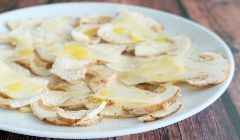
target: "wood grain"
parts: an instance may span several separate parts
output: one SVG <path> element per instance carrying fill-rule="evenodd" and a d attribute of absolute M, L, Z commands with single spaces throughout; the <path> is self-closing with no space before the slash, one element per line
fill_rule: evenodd
<path fill-rule="evenodd" d="M 237 120 L 239 120 L 237 111 L 228 111 L 232 110 L 232 106 L 240 112 L 240 105 L 239 90 L 238 86 L 240 82 L 239 61 L 237 61 L 236 66 L 237 66 L 236 73 L 234 80 L 228 89 L 229 95 L 226 94 L 209 107 L 201 112 L 183 121 L 163 128 L 139 134 L 111 138 L 101 139 L 104 140 L 154 140 L 167 139 L 176 140 L 180 139 L 185 140 L 193 140 L 197 139 L 202 140 L 238 140 L 240 133 L 236 127 L 236 125 L 240 125 Z M 240 24 L 240 0 L 99 0 L 96 2 L 108 2 L 121 3 L 144 6 L 153 8 L 184 16 L 188 19 L 188 17 L 197 22 L 218 33 L 230 46 L 235 55 L 235 60 L 240 60 L 240 39 L 238 39 L 240 32 L 238 28 Z M 0 0 L 0 12 L 28 6 L 47 3 L 80 1 L 97 1 L 95 0 L 24 0 Z M 47 138 L 42 138 L 27 136 L 1 131 L 0 134 L 0 139 L 14 140 L 21 139 L 44 140 Z"/>
<path fill-rule="evenodd" d="M 11 10 L 24 7 L 32 6 L 42 4 L 44 4 L 48 2 L 48 0 L 0 0 L 0 12 L 6 11 L 7 10 Z"/>

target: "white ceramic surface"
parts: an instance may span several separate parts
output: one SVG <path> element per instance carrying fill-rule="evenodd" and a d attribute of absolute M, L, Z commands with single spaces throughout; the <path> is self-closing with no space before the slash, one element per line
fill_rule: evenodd
<path fill-rule="evenodd" d="M 16 19 L 25 19 L 38 16 L 47 17 L 68 15 L 69 16 L 77 16 L 85 14 L 102 14 L 113 15 L 120 9 L 125 8 L 143 13 L 156 19 L 164 25 L 165 29 L 168 34 L 177 34 L 175 33 L 190 35 L 193 39 L 193 44 L 192 49 L 202 51 L 209 51 L 222 53 L 227 56 L 231 64 L 231 69 L 230 74 L 226 81 L 217 86 L 201 90 L 193 89 L 189 87 L 182 87 L 182 95 L 181 100 L 183 104 L 182 110 L 173 115 L 162 120 L 148 123 L 141 123 L 136 120 L 138 119 L 105 119 L 98 125 L 87 127 L 64 127 L 51 125 L 43 122 L 32 116 L 32 115 L 4 109 L 0 109 L 0 129 L 12 132 L 43 137 L 66 138 L 97 138 L 117 136 L 143 132 L 162 127 L 178 122 L 191 116 L 199 112 L 207 107 L 220 97 L 229 85 L 232 79 L 234 71 L 234 60 L 229 48 L 217 35 L 205 28 L 193 22 L 171 14 L 147 8 L 126 5 L 118 4 L 96 3 L 64 3 L 60 4 L 54 4 L 21 9 L 0 14 L 0 31 L 6 30 L 4 25 L 6 21 Z"/>

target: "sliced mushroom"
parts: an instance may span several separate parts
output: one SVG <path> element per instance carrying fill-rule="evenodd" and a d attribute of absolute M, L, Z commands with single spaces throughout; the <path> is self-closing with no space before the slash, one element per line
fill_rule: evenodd
<path fill-rule="evenodd" d="M 126 112 L 130 114 L 141 115 L 148 114 L 146 113 L 152 112 L 156 110 L 163 109 L 167 104 L 167 106 L 172 104 L 176 102 L 178 97 L 180 94 L 180 89 L 176 89 L 176 87 L 172 86 L 166 86 L 164 91 L 160 93 L 160 92 L 155 91 L 156 94 L 159 94 L 160 98 L 158 103 L 152 104 L 134 105 L 127 106 L 123 106 L 123 108 Z"/>
<path fill-rule="evenodd" d="M 229 62 L 223 55 L 214 53 L 201 53 L 194 57 L 194 56 L 186 60 L 185 69 L 186 69 L 185 73 L 180 76 L 183 79 L 189 83 L 190 85 L 198 87 L 211 86 L 217 85 L 218 84 L 222 82 L 226 79 L 228 75 L 230 70 L 230 66 Z"/>
<path fill-rule="evenodd" d="M 64 102 L 70 98 L 70 94 L 65 91 L 49 90 L 48 91 L 48 92 L 43 95 L 42 100 L 43 103 L 50 106 L 59 106 L 64 103 Z"/>
<path fill-rule="evenodd" d="M 67 81 L 71 83 L 77 83 L 81 82 L 84 78 L 87 71 L 87 67 L 94 62 L 90 60 L 83 60 L 79 61 L 65 58 L 66 59 L 57 58 L 52 66 L 51 70 L 50 71 L 54 74 Z"/>
<path fill-rule="evenodd" d="M 22 66 L 18 64 L 13 62 L 11 62 L 7 63 L 8 66 L 16 71 L 21 71 L 21 75 L 22 73 L 25 77 L 26 76 L 30 77 L 31 76 L 31 72 L 29 70 Z"/>
<path fill-rule="evenodd" d="M 119 14 L 109 23 L 107 23 L 100 27 L 97 34 L 100 37 L 105 41 L 107 42 L 119 44 L 126 44 L 137 43 L 145 40 L 162 32 L 163 29 L 161 24 L 157 23 L 154 19 L 147 17 L 139 13 L 125 10 L 123 10 L 119 12 Z"/>
<path fill-rule="evenodd" d="M 124 112 L 125 110 L 128 114 L 141 115 L 145 114 L 152 111 L 161 109 L 162 108 L 164 103 L 170 103 L 175 102 L 180 91 L 179 88 L 171 85 L 163 85 L 164 91 L 159 91 L 153 92 L 136 88 L 134 87 L 125 86 L 120 84 L 116 81 L 115 76 L 113 76 L 108 82 L 105 86 L 105 87 L 101 89 L 96 93 L 89 96 L 92 98 L 94 98 L 98 100 L 105 100 L 110 101 L 121 106 L 123 106 Z"/>
<path fill-rule="evenodd" d="M 175 102 L 177 103 L 174 103 L 168 107 L 168 108 L 155 111 L 152 112 L 142 116 L 138 117 L 138 120 L 142 122 L 150 122 L 163 119 L 175 113 L 181 108 L 181 103 L 179 102 Z"/>
<path fill-rule="evenodd" d="M 86 24 L 90 24 L 94 25 L 98 24 L 96 25 L 107 23 L 111 21 L 112 20 L 112 16 L 107 16 L 93 15 L 92 16 L 90 15 L 88 16 L 84 16 L 79 18 L 78 22 L 78 26 L 79 24 L 80 26 Z"/>
<path fill-rule="evenodd" d="M 32 29 L 36 27 L 41 24 L 42 21 L 43 23 L 44 18 L 40 17 L 36 17 L 38 18 L 33 18 L 25 21 L 15 20 L 8 21 L 6 24 L 8 28 L 10 31 L 18 29 Z"/>
<path fill-rule="evenodd" d="M 139 115 L 130 114 L 123 110 L 125 109 L 121 108 L 123 107 L 115 104 L 109 104 L 109 106 L 108 104 L 100 114 L 104 117 L 102 118 L 129 118 L 139 116 Z M 95 108 L 95 107 L 99 105 L 99 103 L 94 103 L 88 102 L 85 106 L 89 109 Z"/>
<path fill-rule="evenodd" d="M 32 109 L 34 115 L 40 119 L 56 125 L 73 126 L 87 126 L 96 124 L 100 122 L 101 120 L 101 116 L 100 118 L 99 114 L 104 108 L 106 104 L 104 101 L 100 106 L 93 110 L 88 110 L 70 111 L 66 111 L 56 107 L 44 105 L 41 100 L 39 100 L 31 105 Z"/>
<path fill-rule="evenodd" d="M 9 99 L 6 105 L 10 107 L 11 108 L 18 108 L 29 104 L 36 101 L 36 100 L 41 99 L 43 94 L 47 92 L 46 86 L 48 81 L 38 78 L 29 77 L 22 74 L 21 74 L 8 66 L 3 62 L 0 61 L 0 65 L 1 67 L 0 72 L 1 76 L 0 83 L 0 91 L 2 96 L 1 97 Z"/>
<path fill-rule="evenodd" d="M 176 55 L 182 53 L 184 53 L 190 48 L 191 44 L 191 40 L 189 37 L 181 35 L 178 35 L 171 38 L 165 37 L 166 36 L 161 36 L 159 37 L 159 41 L 147 41 L 137 44 L 136 45 L 134 51 L 135 56 L 146 57 L 156 56 L 161 55 Z M 162 38 L 164 39 L 161 39 Z"/>
<path fill-rule="evenodd" d="M 42 98 L 46 91 L 46 90 L 42 91 L 40 93 L 36 93 L 35 95 L 29 97 L 18 99 L 9 98 L 5 99 L 6 98 L 0 98 L 0 107 L 9 108 L 14 108 L 12 109 L 18 108 L 25 107 L 23 106 L 29 105 L 34 102 Z"/>
<path fill-rule="evenodd" d="M 125 84 L 129 85 L 133 85 L 146 82 L 173 83 L 187 81 L 190 85 L 198 87 L 211 86 L 218 84 L 224 81 L 227 77 L 229 72 L 230 66 L 229 62 L 223 55 L 215 53 L 199 53 L 199 54 L 186 57 L 184 55 L 174 56 L 163 56 L 151 58 L 143 58 L 135 61 L 137 62 L 135 64 L 137 67 L 126 71 L 119 74 L 119 79 Z M 117 70 L 123 70 L 123 68 L 127 68 L 131 67 L 131 62 L 135 62 L 129 59 L 128 65 L 126 61 L 125 63 L 119 65 L 115 64 L 108 65 L 108 66 Z"/>
<path fill-rule="evenodd" d="M 99 43 L 102 40 L 96 36 L 98 28 L 99 28 L 99 25 L 83 25 L 79 27 L 74 29 L 71 33 L 73 40 L 83 42 L 95 44 Z"/>
<path fill-rule="evenodd" d="M 68 90 L 67 91 L 69 97 L 66 101 L 59 105 L 62 108 L 70 110 L 78 110 L 79 108 L 83 108 L 85 105 L 87 101 L 87 99 L 91 91 L 90 90 L 86 83 L 82 82 L 81 83 L 74 85 L 70 86 Z"/>

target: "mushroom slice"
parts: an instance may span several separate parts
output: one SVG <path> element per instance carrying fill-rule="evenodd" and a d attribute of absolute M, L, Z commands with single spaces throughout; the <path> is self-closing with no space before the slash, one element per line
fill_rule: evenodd
<path fill-rule="evenodd" d="M 143 43 L 136 44 L 134 51 L 135 56 L 146 57 L 156 56 L 165 54 L 170 55 L 175 55 L 186 52 L 190 48 L 191 44 L 191 40 L 189 37 L 181 35 L 178 35 L 171 38 L 164 36 L 157 37 L 155 40 L 151 41 L 152 40 L 141 42 Z"/>
<path fill-rule="evenodd" d="M 100 37 L 104 40 L 111 43 L 122 44 L 137 43 L 156 36 L 157 34 L 161 33 L 163 29 L 161 24 L 158 23 L 154 20 L 139 13 L 125 10 L 121 10 L 123 11 L 120 11 L 118 16 L 112 20 L 112 22 L 105 24 L 99 28 L 97 35 Z"/>
<path fill-rule="evenodd" d="M 39 18 L 33 18 L 25 21 L 17 20 L 12 20 L 7 22 L 6 24 L 8 28 L 10 31 L 18 29 L 31 29 L 36 27 L 41 24 L 41 22 L 45 19 L 41 17 L 37 17 Z"/>
<path fill-rule="evenodd" d="M 61 45 L 55 44 L 57 45 L 42 46 L 36 46 L 35 49 L 37 53 L 40 57 L 42 59 L 48 62 L 52 62 L 53 63 L 57 56 L 60 49 L 61 49 Z"/>
<path fill-rule="evenodd" d="M 139 116 L 139 115 L 130 114 L 125 111 L 124 110 L 122 107 L 122 106 L 114 104 L 108 104 L 100 114 L 104 117 L 102 118 L 129 118 Z M 84 105 L 89 109 L 96 108 L 97 105 L 98 107 L 99 103 L 89 102 Z"/>
<path fill-rule="evenodd" d="M 34 73 L 41 76 L 50 76 L 51 74 L 50 70 L 48 69 L 51 67 L 52 63 L 45 61 L 42 59 L 40 57 L 36 52 L 35 55 L 35 56 L 33 60 L 31 59 L 29 63 L 29 67 L 33 73 Z"/>
<path fill-rule="evenodd" d="M 72 123 L 76 123 L 80 120 L 84 118 L 87 114 L 88 112 L 89 114 L 88 110 L 84 110 L 72 111 L 66 111 L 62 109 L 58 109 L 57 112 L 57 117 L 61 120 L 65 122 Z"/>
<path fill-rule="evenodd" d="M 78 112 L 78 114 L 76 115 L 72 115 L 74 114 L 67 112 L 70 114 L 65 114 L 64 117 L 62 113 L 61 116 L 62 114 L 61 118 L 66 121 L 67 119 L 67 121 L 71 121 L 71 119 L 74 123 L 77 119 L 78 121 L 72 125 L 75 126 L 85 126 L 94 125 L 98 123 L 102 120 L 102 116 L 101 118 L 100 114 L 104 109 L 107 103 L 106 102 L 102 102 L 99 106 L 91 110 L 87 110 L 87 112 L 82 110 L 82 112 Z"/>
<path fill-rule="evenodd" d="M 9 67 L 4 63 L 0 61 L 0 68 L 1 66 L 0 73 L 0 78 L 1 76 L 0 83 L 0 92 L 5 96 L 12 100 L 10 105 L 9 103 L 9 106 L 12 108 L 16 108 L 24 106 L 29 104 L 39 99 L 41 99 L 43 94 L 47 91 L 46 89 L 47 81 L 36 78 L 27 77 L 15 71 Z"/>
<path fill-rule="evenodd" d="M 66 91 L 70 89 L 71 84 L 64 80 L 56 76 L 52 76 L 50 79 L 47 87 L 52 90 L 62 91 Z"/>
<path fill-rule="evenodd" d="M 26 50 L 16 49 L 13 55 L 9 57 L 9 60 L 17 63 L 28 69 L 33 73 L 40 76 L 50 76 L 51 74 L 49 70 L 52 64 L 51 62 L 48 62 L 40 58 L 40 56 L 35 52 L 31 50 Z"/>
<path fill-rule="evenodd" d="M 117 33 L 120 31 L 115 32 L 117 31 L 114 30 L 117 30 L 119 28 L 115 29 L 114 29 L 114 25 L 110 23 L 107 23 L 100 27 L 97 33 L 98 36 L 103 40 L 110 43 L 121 44 L 128 44 L 132 43 L 132 40 L 127 36 L 129 35 L 119 35 L 119 33 Z M 122 28 L 119 29 L 120 30 Z"/>
<path fill-rule="evenodd" d="M 39 93 L 35 93 L 37 94 L 30 97 L 22 98 L 18 99 L 6 98 L 0 98 L 0 107 L 7 108 L 13 108 L 13 109 L 17 108 L 21 108 L 27 105 L 29 105 L 34 102 L 42 98 L 43 96 L 46 92 L 46 90 L 43 91 Z"/>
<path fill-rule="evenodd" d="M 84 16 L 79 18 L 78 22 L 79 26 L 87 24 L 95 25 L 98 24 L 96 25 L 107 23 L 111 21 L 112 20 L 112 16 L 107 16 L 93 15 L 92 16 L 90 15 L 88 16 Z"/>
<path fill-rule="evenodd" d="M 191 85 L 198 87 L 211 86 L 215 85 L 220 83 L 226 79 L 229 73 L 230 65 L 228 60 L 221 54 L 213 53 L 205 52 L 207 53 L 200 53 L 196 55 L 185 56 L 181 55 L 177 56 L 171 56 L 167 55 L 150 58 L 143 58 L 138 60 L 134 63 L 136 67 L 126 71 L 119 74 L 119 78 L 124 84 L 129 85 L 133 85 L 146 82 L 156 82 L 163 83 L 167 82 L 173 83 L 186 81 Z M 131 63 L 131 58 L 128 62 L 122 62 L 123 64 L 118 65 L 116 64 L 107 65 L 118 70 L 124 70 L 120 67 L 129 68 Z"/>
<path fill-rule="evenodd" d="M 62 109 L 55 107 L 46 105 L 40 100 L 31 105 L 32 109 L 34 115 L 40 119 L 56 125 L 73 126 L 87 126 L 96 124 L 100 122 L 101 120 L 101 116 L 100 118 L 99 114 L 104 108 L 106 104 L 104 101 L 100 106 L 93 110 L 86 110 L 70 111 L 66 111 Z"/>
<path fill-rule="evenodd" d="M 150 91 L 144 90 L 134 87 L 125 86 L 118 83 L 117 83 L 116 79 L 112 78 L 112 80 L 109 80 L 105 87 L 101 89 L 96 93 L 90 95 L 91 98 L 99 100 L 106 100 L 119 105 L 123 106 L 124 111 L 125 111 L 130 114 L 139 115 L 145 114 L 153 111 L 162 108 L 163 104 L 165 103 L 174 102 L 179 94 L 179 88 L 171 85 L 165 85 L 163 86 L 164 90 L 159 93 L 160 91 L 156 92 L 152 92 Z"/>
<path fill-rule="evenodd" d="M 30 97 L 19 99 L 17 99 L 13 100 L 13 102 L 9 105 L 10 107 L 11 108 L 17 108 L 25 106 L 30 104 L 42 98 L 44 94 L 45 94 L 47 90 L 46 89 L 42 91 L 34 94 L 37 94 Z"/>
<path fill-rule="evenodd" d="M 48 90 L 48 92 L 44 94 L 44 96 L 42 98 L 42 102 L 47 105 L 54 106 L 58 106 L 65 102 L 67 100 L 68 100 L 70 96 L 69 95 L 66 91 L 49 90 Z"/>
<path fill-rule="evenodd" d="M 88 85 L 91 90 L 91 91 L 95 93 L 96 92 L 105 86 L 105 85 L 112 76 L 113 75 L 115 74 L 115 71 L 109 68 L 104 65 L 94 65 L 90 66 L 87 72 L 87 78 L 86 76 L 85 80 L 88 84 Z"/>
<path fill-rule="evenodd" d="M 21 74 L 23 74 L 25 76 L 30 77 L 31 76 L 31 72 L 29 70 L 22 66 L 18 64 L 13 62 L 8 62 L 10 63 L 6 63 L 9 67 L 16 71 L 21 71 L 20 75 Z"/>
<path fill-rule="evenodd" d="M 80 83 L 75 85 L 69 86 L 69 89 L 65 92 L 67 92 L 69 97 L 68 98 L 66 101 L 59 105 L 62 108 L 70 110 L 75 110 L 81 108 L 83 108 L 91 91 L 90 90 L 86 83 L 82 82 Z"/>
<path fill-rule="evenodd" d="M 99 43 L 101 41 L 100 38 L 99 38 L 96 36 L 98 28 L 99 28 L 99 25 L 83 25 L 79 27 L 74 29 L 71 33 L 73 40 L 83 42 L 95 44 Z"/>
<path fill-rule="evenodd" d="M 8 33 L 0 33 L 0 43 L 6 43 L 18 46 L 24 46 L 22 47 L 30 46 L 32 40 L 30 30 L 31 30 L 40 24 L 43 20 L 43 18 L 35 18 L 28 20 L 24 22 L 22 21 L 18 21 L 16 20 L 12 21 L 8 21 L 7 24 L 8 29 L 9 27 L 10 32 Z"/>
<path fill-rule="evenodd" d="M 74 24 L 75 26 L 75 19 L 70 17 L 57 17 L 53 18 L 50 18 L 43 21 L 40 26 L 37 27 L 36 31 L 47 33 L 44 35 L 53 34 L 58 35 L 62 36 L 61 35 L 65 36 L 66 35 L 70 35 L 71 29 L 72 31 Z"/>
<path fill-rule="evenodd" d="M 138 117 L 138 120 L 142 122 L 150 122 L 158 120 L 163 119 L 177 112 L 181 107 L 181 103 L 180 102 L 176 102 L 174 103 L 168 107 L 168 108 L 155 111 L 152 112 L 142 116 Z"/>
<path fill-rule="evenodd" d="M 168 85 L 160 87 L 153 92 L 153 93 L 158 94 L 161 96 L 158 103 L 153 104 L 149 104 L 135 105 L 123 106 L 123 108 L 127 113 L 137 115 L 141 115 L 146 114 L 153 111 L 165 108 L 165 107 L 170 105 L 176 102 L 178 98 L 179 95 L 180 97 L 180 89 L 174 86 L 170 85 Z M 160 89 L 162 90 L 159 90 Z"/>
<path fill-rule="evenodd" d="M 180 77 L 180 79 L 183 79 L 191 85 L 193 86 L 200 87 L 209 86 L 213 86 L 218 84 L 224 81 L 227 77 L 229 73 L 230 67 L 229 61 L 223 56 L 224 55 L 213 53 L 207 52 L 205 53 L 201 53 L 197 55 L 187 59 L 185 64 L 186 70 Z"/>
<path fill-rule="evenodd" d="M 87 67 L 94 62 L 91 60 L 82 60 L 80 61 L 72 59 L 63 58 L 57 58 L 54 62 L 50 71 L 54 74 L 67 81 L 71 83 L 77 83 L 81 82 L 84 78 L 87 71 Z"/>
<path fill-rule="evenodd" d="M 57 108 L 55 107 L 44 105 L 42 101 L 40 100 L 37 101 L 31 104 L 31 107 L 33 115 L 40 119 L 53 124 L 65 126 L 70 126 L 71 124 L 60 120 L 58 119 L 56 114 Z"/>

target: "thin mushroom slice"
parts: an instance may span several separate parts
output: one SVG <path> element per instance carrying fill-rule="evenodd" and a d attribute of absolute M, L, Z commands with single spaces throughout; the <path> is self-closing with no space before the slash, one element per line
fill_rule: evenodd
<path fill-rule="evenodd" d="M 43 95 L 42 100 L 43 103 L 50 106 L 59 106 L 63 103 L 70 98 L 69 92 L 68 94 L 66 91 L 49 90 L 48 91 L 48 92 Z"/>
<path fill-rule="evenodd" d="M 9 57 L 9 60 L 21 65 L 26 68 L 30 70 L 33 74 L 41 76 L 50 76 L 51 74 L 49 68 L 51 67 L 52 63 L 50 62 L 48 62 L 40 58 L 40 56 L 35 52 L 31 50 L 15 50 L 14 54 L 13 55 Z"/>
<path fill-rule="evenodd" d="M 126 10 L 121 10 L 123 11 L 120 11 L 118 16 L 113 19 L 110 23 L 105 24 L 99 28 L 98 33 L 97 33 L 99 37 L 101 37 L 104 41 L 112 43 L 121 44 L 125 44 L 138 43 L 143 41 L 149 38 L 153 37 L 162 32 L 163 29 L 161 24 L 158 23 L 154 20 L 139 13 Z"/>
<path fill-rule="evenodd" d="M 52 75 L 49 69 L 51 67 L 51 63 L 48 62 L 43 60 L 43 59 L 40 58 L 38 54 L 35 54 L 35 56 L 33 60 L 30 60 L 29 65 L 29 67 L 33 73 L 34 73 L 41 76 L 48 76 Z"/>
<path fill-rule="evenodd" d="M 124 84 L 129 85 L 133 85 L 141 83 L 148 82 L 169 83 L 186 82 L 193 86 L 200 87 L 211 86 L 216 85 L 224 81 L 227 77 L 229 73 L 230 67 L 229 61 L 221 54 L 213 53 L 205 52 L 207 53 L 201 53 L 194 55 L 186 56 L 182 55 L 174 56 L 164 55 L 166 56 L 160 56 L 152 58 L 141 58 L 136 59 L 136 64 L 135 62 L 136 67 L 126 71 L 121 72 L 118 77 Z M 129 64 L 127 65 L 122 65 L 113 64 L 107 65 L 118 70 L 124 70 L 120 67 L 129 68 Z M 129 61 L 131 62 L 131 58 Z M 126 63 L 128 62 L 123 62 Z"/>
<path fill-rule="evenodd" d="M 87 71 L 87 67 L 94 62 L 90 60 L 83 60 L 79 61 L 71 59 L 64 58 L 66 59 L 57 58 L 52 66 L 51 71 L 50 69 L 51 73 L 52 73 L 67 81 L 71 83 L 77 83 L 81 82 L 84 78 Z"/>
<path fill-rule="evenodd" d="M 28 20 L 24 21 L 18 20 L 12 20 L 7 22 L 6 24 L 9 30 L 12 31 L 18 29 L 31 29 L 36 27 L 41 24 L 42 21 L 43 23 L 44 18 L 40 17 L 36 17 L 38 18 L 32 18 Z"/>
<path fill-rule="evenodd" d="M 59 105 L 62 108 L 70 110 L 78 110 L 84 107 L 84 106 L 87 101 L 87 99 L 89 95 L 91 92 L 89 88 L 86 83 L 82 82 L 80 83 L 75 85 L 69 86 L 69 89 L 65 92 L 67 92 L 69 97 L 68 98 L 66 101 Z"/>
<path fill-rule="evenodd" d="M 182 78 L 191 85 L 193 86 L 200 87 L 209 86 L 213 86 L 218 84 L 224 81 L 227 77 L 229 73 L 230 67 L 229 61 L 222 55 L 220 54 L 212 53 L 206 52 L 208 53 L 201 53 L 194 57 L 194 56 L 186 60 L 186 72 L 180 77 Z"/>
<path fill-rule="evenodd" d="M 142 116 L 138 117 L 138 120 L 145 123 L 146 122 L 150 122 L 163 119 L 175 113 L 180 109 L 182 105 L 181 106 L 181 102 L 177 102 L 173 104 L 168 107 L 168 108 L 160 110 L 155 111 Z"/>
<path fill-rule="evenodd" d="M 64 91 L 68 91 L 70 88 L 71 84 L 68 82 L 56 76 L 52 76 L 49 81 L 48 85 L 46 86 L 51 90 Z"/>
<path fill-rule="evenodd" d="M 91 65 L 93 66 L 89 67 L 87 74 L 87 78 L 86 76 L 85 80 L 88 84 L 88 85 L 91 90 L 91 91 L 95 93 L 96 92 L 105 86 L 105 85 L 109 80 L 112 76 L 113 75 L 115 74 L 115 70 L 114 72 L 113 70 L 109 68 L 104 65 Z"/>
<path fill-rule="evenodd" d="M 18 64 L 13 62 L 10 62 L 6 64 L 11 68 L 16 71 L 21 71 L 21 74 L 25 76 L 30 77 L 32 75 L 30 71 L 24 67 Z"/>
<path fill-rule="evenodd" d="M 116 81 L 115 76 L 110 80 L 108 82 L 104 88 L 100 89 L 97 93 L 93 94 L 90 95 L 91 98 L 98 100 L 106 100 L 116 104 L 122 105 L 124 110 L 125 111 L 130 114 L 140 115 L 145 114 L 152 111 L 160 109 L 164 103 L 168 103 L 175 102 L 176 99 L 179 94 L 179 88 L 171 85 L 163 86 L 164 90 L 160 93 L 144 90 L 134 87 L 125 86 L 120 84 Z"/>
<path fill-rule="evenodd" d="M 19 99 L 14 100 L 9 106 L 12 108 L 17 108 L 25 106 L 30 104 L 42 98 L 46 91 L 46 89 L 38 93 L 34 93 L 37 94 L 32 96 L 31 97 Z"/>
<path fill-rule="evenodd" d="M 57 56 L 60 49 L 61 49 L 61 45 L 59 44 L 54 44 L 56 45 L 41 46 L 35 46 L 35 49 L 37 53 L 40 57 L 42 59 L 48 62 L 49 62 L 53 63 Z"/>
<path fill-rule="evenodd" d="M 181 35 L 178 35 L 171 38 L 163 36 L 161 36 L 155 39 L 156 40 L 151 40 L 140 43 L 135 45 L 134 52 L 135 56 L 144 57 L 149 57 L 161 55 L 176 55 L 181 53 L 185 53 L 190 48 L 191 44 L 191 40 L 189 37 Z"/>
<path fill-rule="evenodd" d="M 5 99 L 6 98 L 0 98 L 0 107 L 6 108 L 10 108 L 14 109 L 23 107 L 37 101 L 37 100 L 41 99 L 46 92 L 46 90 L 42 91 L 39 93 L 35 93 L 37 94 L 29 97 L 18 99 L 13 99 L 9 98 Z"/>
<path fill-rule="evenodd" d="M 102 120 L 102 116 L 101 118 L 100 114 L 104 109 L 107 103 L 108 102 L 102 102 L 99 106 L 94 109 L 89 111 L 86 115 L 85 117 L 84 117 L 74 124 L 76 126 L 85 126 L 94 125 L 98 123 Z"/>
<path fill-rule="evenodd" d="M 37 101 L 31 104 L 31 107 L 33 115 L 40 119 L 41 120 L 57 125 L 66 126 L 71 126 L 71 124 L 60 120 L 58 119 L 56 114 L 57 108 L 55 107 L 44 105 L 42 101 L 40 100 Z"/>
<path fill-rule="evenodd" d="M 104 100 L 98 107 L 90 111 L 82 120 L 83 121 L 89 120 L 93 118 L 98 115 L 101 111 L 103 111 L 105 107 L 107 104 L 106 100 L 105 102 Z"/>
<path fill-rule="evenodd" d="M 165 107 L 170 105 L 176 102 L 178 98 L 179 95 L 180 97 L 180 91 L 179 89 L 173 94 L 171 87 L 166 88 L 165 86 L 166 89 L 162 92 L 155 91 L 156 94 L 160 94 L 161 98 L 159 101 L 159 103 L 152 104 L 138 105 L 123 106 L 123 108 L 127 113 L 137 115 L 143 115 L 153 111 L 165 108 Z M 173 86 L 172 88 L 174 88 Z"/>
<path fill-rule="evenodd" d="M 24 22 L 22 21 L 13 20 L 15 21 L 9 21 L 7 22 L 7 26 L 10 31 L 9 33 L 0 33 L 0 43 L 5 43 L 15 45 L 19 45 L 23 43 L 23 42 L 31 42 L 31 39 L 29 30 L 31 30 L 40 24 L 43 20 L 43 18 L 35 18 L 28 20 Z M 19 44 L 17 43 L 18 41 L 19 43 Z M 27 32 L 26 34 L 24 33 Z M 30 45 L 27 43 L 25 45 L 27 44 Z"/>
<path fill-rule="evenodd" d="M 98 25 L 83 25 L 79 27 L 74 29 L 71 33 L 73 40 L 83 42 L 95 44 L 97 44 L 102 40 L 96 36 L 97 32 L 97 31 L 99 27 Z"/>
<path fill-rule="evenodd" d="M 93 25 L 99 25 L 110 22 L 112 20 L 112 16 L 109 16 L 105 15 L 107 16 L 93 15 L 92 16 L 91 15 L 87 16 L 84 16 L 79 18 L 78 23 L 78 25 L 81 25 L 79 26 L 88 24 Z"/>
<path fill-rule="evenodd" d="M 58 109 L 57 112 L 57 117 L 61 120 L 65 122 L 72 123 L 76 123 L 80 120 L 82 119 L 87 115 L 88 111 L 89 110 L 85 110 L 71 111 L 66 111 L 62 109 Z"/>
<path fill-rule="evenodd" d="M 23 75 L 12 69 L 4 63 L 0 61 L 0 67 L 1 65 L 0 74 L 1 78 L 0 81 L 0 92 L 6 97 L 13 100 L 11 104 L 8 105 L 12 108 L 16 108 L 24 106 L 29 104 L 41 98 L 44 93 L 47 92 L 46 86 L 48 81 L 37 78 L 28 77 Z"/>
<path fill-rule="evenodd" d="M 114 104 L 111 104 L 111 103 L 107 105 L 106 106 L 102 112 L 100 113 L 103 117 L 104 118 L 130 118 L 135 117 L 140 115 L 138 115 L 130 114 L 125 111 L 124 110 L 122 107 L 122 106 Z M 89 109 L 96 108 L 96 105 L 97 107 L 100 103 L 89 102 L 84 105 Z"/>
<path fill-rule="evenodd" d="M 50 106 L 43 104 L 41 100 L 39 100 L 31 105 L 32 109 L 34 115 L 40 119 L 56 125 L 73 126 L 87 126 L 96 124 L 100 122 L 101 120 L 101 116 L 100 118 L 99 114 L 104 108 L 106 104 L 106 103 L 103 102 L 100 106 L 95 109 L 91 111 L 87 110 L 71 111 L 66 111 L 56 107 Z"/>

